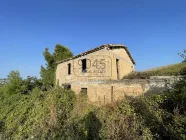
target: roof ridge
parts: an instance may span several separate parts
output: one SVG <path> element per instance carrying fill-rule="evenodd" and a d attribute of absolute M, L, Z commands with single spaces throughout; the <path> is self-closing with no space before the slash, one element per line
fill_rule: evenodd
<path fill-rule="evenodd" d="M 110 49 L 118 47 L 123 48 L 125 49 L 130 58 L 134 65 L 135 63 L 135 62 L 132 57 L 128 50 L 128 48 L 123 44 L 105 44 L 101 45 L 95 48 L 84 52 L 70 58 L 66 59 L 56 62 L 57 64 L 61 63 L 74 59 L 88 54 L 94 52 L 105 48 Z"/>

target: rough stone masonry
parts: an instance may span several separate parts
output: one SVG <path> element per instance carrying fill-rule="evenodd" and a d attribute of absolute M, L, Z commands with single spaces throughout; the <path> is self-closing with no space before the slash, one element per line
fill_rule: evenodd
<path fill-rule="evenodd" d="M 70 88 L 77 94 L 83 92 L 88 95 L 88 99 L 93 103 L 101 105 L 109 104 L 118 100 L 122 99 L 125 95 L 132 96 L 137 96 L 141 95 L 150 90 L 154 90 L 158 87 L 159 89 L 164 88 L 169 84 L 165 78 L 164 79 L 158 78 L 160 79 L 140 80 L 122 80 L 124 76 L 125 76 L 134 71 L 135 62 L 130 53 L 125 45 L 119 44 L 105 44 L 107 45 L 102 45 L 93 49 L 80 54 L 71 58 L 63 60 L 58 62 L 56 73 L 56 83 L 60 86 L 66 88 Z"/>

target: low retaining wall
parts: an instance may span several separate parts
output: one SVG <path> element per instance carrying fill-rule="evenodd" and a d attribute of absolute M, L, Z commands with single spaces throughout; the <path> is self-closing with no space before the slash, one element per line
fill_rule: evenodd
<path fill-rule="evenodd" d="M 86 88 L 88 97 L 91 102 L 101 105 L 109 104 L 118 100 L 124 99 L 125 95 L 130 96 L 137 96 L 142 95 L 145 93 L 150 92 L 157 93 L 161 92 L 166 89 L 171 88 L 171 85 L 179 78 L 172 77 L 168 76 L 170 77 L 152 77 L 149 79 L 128 79 L 120 81 L 97 81 L 79 82 L 75 82 L 71 83 L 71 87 L 73 91 L 75 91 L 76 94 L 80 93 L 80 92 L 82 88 Z"/>

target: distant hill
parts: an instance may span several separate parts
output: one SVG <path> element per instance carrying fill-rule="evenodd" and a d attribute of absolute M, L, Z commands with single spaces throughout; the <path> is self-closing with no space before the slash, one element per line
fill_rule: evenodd
<path fill-rule="evenodd" d="M 186 62 L 181 62 L 183 63 L 174 64 L 160 67 L 154 68 L 140 72 L 136 72 L 129 74 L 130 75 L 124 77 L 124 79 L 144 79 L 148 78 L 147 79 L 151 77 L 149 76 L 164 76 L 179 75 L 186 75 Z"/>
<path fill-rule="evenodd" d="M 167 74 L 170 75 L 168 74 L 173 75 L 170 73 L 174 73 L 172 74 L 176 73 L 180 73 L 180 71 L 184 68 L 186 68 L 186 62 L 182 62 L 184 63 L 180 63 L 168 65 L 155 68 L 149 69 L 142 72 L 156 72 L 160 74 Z"/>

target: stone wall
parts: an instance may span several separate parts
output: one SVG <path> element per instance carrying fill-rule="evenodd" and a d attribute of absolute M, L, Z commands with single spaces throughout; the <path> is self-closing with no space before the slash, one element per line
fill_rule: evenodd
<path fill-rule="evenodd" d="M 151 77 L 151 79 L 135 79 L 131 80 L 113 81 L 114 80 L 108 81 L 99 81 L 91 80 L 84 82 L 75 82 L 71 83 L 71 87 L 73 91 L 74 90 L 76 94 L 80 93 L 82 87 L 83 88 L 87 88 L 87 93 L 89 101 L 98 105 L 103 105 L 112 103 L 122 99 L 126 96 L 139 96 L 149 92 L 154 93 L 159 93 L 168 88 L 171 88 L 171 86 L 175 81 L 175 79 L 178 80 L 178 78 L 172 77 Z"/>
<path fill-rule="evenodd" d="M 119 79 L 121 79 L 126 75 L 133 71 L 134 71 L 134 65 L 131 60 L 125 49 L 121 48 L 116 49 L 112 50 L 103 49 L 86 55 L 81 57 L 75 58 L 75 59 L 64 62 L 57 65 L 56 76 L 56 82 L 60 85 L 69 83 L 77 81 L 99 80 L 116 80 L 118 79 L 116 65 L 116 59 L 120 60 L 119 61 L 118 63 L 119 75 Z M 83 59 L 87 59 L 87 64 L 86 62 L 87 68 L 87 72 L 85 73 L 82 72 L 82 68 L 81 61 Z M 71 66 L 71 74 L 68 74 L 68 64 L 72 65 Z M 95 67 L 96 63 L 94 62 L 98 61 L 98 67 Z M 99 70 L 99 67 L 104 66 L 105 64 L 105 68 L 100 68 Z"/>

